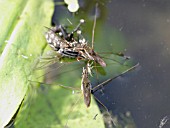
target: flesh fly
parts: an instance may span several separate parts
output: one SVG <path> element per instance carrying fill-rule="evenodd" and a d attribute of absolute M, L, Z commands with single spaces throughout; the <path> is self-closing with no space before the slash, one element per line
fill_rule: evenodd
<path fill-rule="evenodd" d="M 55 27 L 49 28 L 48 27 L 48 31 L 45 33 L 45 37 L 47 41 L 47 42 L 53 50 L 57 52 L 60 56 L 60 58 L 64 57 L 73 58 L 77 59 L 78 61 L 81 60 L 85 60 L 94 61 L 99 64 L 103 67 L 107 66 L 106 65 L 106 64 L 102 58 L 89 46 L 87 41 L 86 41 L 84 37 L 82 37 L 81 32 L 79 29 L 81 24 L 85 22 L 83 21 L 85 20 L 81 19 L 80 22 L 74 30 L 70 33 L 68 33 L 64 27 L 60 25 Z M 78 40 L 74 38 L 74 33 L 77 32 L 78 36 Z"/>

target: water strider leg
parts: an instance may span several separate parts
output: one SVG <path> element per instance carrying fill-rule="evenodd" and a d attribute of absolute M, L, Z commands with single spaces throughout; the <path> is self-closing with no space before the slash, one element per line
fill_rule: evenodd
<path fill-rule="evenodd" d="M 120 74 L 114 77 L 110 78 L 103 82 L 94 87 L 91 91 L 92 91 L 92 94 L 104 86 L 108 83 L 112 81 L 114 79 L 118 78 L 118 77 L 123 75 L 132 70 L 138 67 L 139 65 L 139 63 L 137 63 L 137 64 L 128 69 Z"/>
<path fill-rule="evenodd" d="M 116 126 L 112 117 L 112 116 L 107 108 L 98 98 L 93 95 L 93 96 L 97 102 L 101 105 L 102 105 L 102 107 L 107 111 L 105 112 L 109 115 L 110 119 L 114 126 Z"/>
<path fill-rule="evenodd" d="M 93 88 L 91 90 L 91 94 L 93 94 L 98 90 L 104 86 L 108 83 L 112 81 L 112 80 L 117 78 L 117 77 L 121 76 L 126 73 L 134 69 L 139 66 L 139 63 L 134 66 L 121 73 L 120 75 L 116 76 L 105 81 L 100 84 L 99 84 Z M 111 120 L 111 123 L 115 126 L 116 126 L 113 119 L 111 114 L 109 112 L 107 108 L 98 98 L 93 95 L 97 102 L 101 105 L 103 105 L 101 106 L 105 109 Z"/>
<path fill-rule="evenodd" d="M 28 80 L 29 82 L 33 82 L 38 83 L 42 85 L 44 84 L 47 85 L 51 85 L 49 86 L 54 85 L 55 85 L 60 87 L 71 90 L 75 90 L 80 91 L 80 89 L 78 88 L 73 87 L 69 86 L 66 86 L 59 84 L 56 85 L 57 84 L 48 84 L 41 82 L 34 81 Z"/>

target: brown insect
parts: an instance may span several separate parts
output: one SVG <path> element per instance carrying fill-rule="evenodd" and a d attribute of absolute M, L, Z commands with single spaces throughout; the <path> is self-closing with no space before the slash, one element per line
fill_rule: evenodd
<path fill-rule="evenodd" d="M 45 33 L 45 37 L 47 41 L 47 42 L 53 50 L 57 52 L 57 53 L 62 56 L 60 58 L 64 57 L 73 58 L 74 58 L 79 61 L 80 60 L 85 60 L 94 61 L 99 64 L 103 67 L 107 66 L 106 65 L 106 64 L 102 58 L 93 50 L 93 40 L 94 38 L 92 36 L 92 47 L 89 46 L 87 40 L 86 42 L 85 38 L 79 39 L 81 35 L 81 31 L 79 29 L 81 24 L 85 22 L 83 21 L 85 20 L 81 19 L 80 22 L 74 30 L 70 33 L 68 33 L 64 27 L 60 25 L 52 28 L 47 28 L 50 30 Z M 77 38 L 80 40 L 76 40 L 74 37 L 74 33 L 77 32 L 79 37 Z"/>
<path fill-rule="evenodd" d="M 85 105 L 88 107 L 90 106 L 91 100 L 91 94 L 92 94 L 98 90 L 103 87 L 108 83 L 112 81 L 112 80 L 117 78 L 118 77 L 119 77 L 132 70 L 139 66 L 139 64 L 137 64 L 133 66 L 125 71 L 118 75 L 108 79 L 92 88 L 91 82 L 90 81 L 88 77 L 89 76 L 88 72 L 88 68 L 90 67 L 86 66 L 85 68 L 83 67 L 82 77 L 81 86 L 81 90 L 83 94 L 84 100 Z M 96 100 L 100 102 L 98 103 L 102 103 L 98 100 Z M 103 107 L 103 104 L 102 105 Z"/>
<path fill-rule="evenodd" d="M 92 88 L 91 82 L 90 81 L 88 77 L 89 77 L 89 72 L 87 71 L 92 69 L 91 68 L 90 66 L 89 68 L 87 63 L 86 67 L 83 67 L 82 77 L 81 84 L 81 90 L 84 98 L 84 102 L 87 108 L 90 107 L 91 101 L 91 95 L 95 93 L 96 91 L 100 89 L 106 85 L 110 82 L 118 77 L 119 77 L 132 70 L 139 66 L 139 64 L 137 64 L 133 66 L 125 71 L 118 75 L 108 79 Z M 111 121 L 114 125 L 114 122 L 106 106 L 104 105 L 93 95 L 94 97 L 97 101 L 99 103 L 103 106 L 106 111 L 106 113 L 111 117 Z M 70 114 L 73 110 L 73 107 L 70 113 L 69 113 L 68 118 L 69 120 Z M 60 87 L 69 88 L 69 89 L 71 88 L 66 86 L 62 86 Z M 68 124 L 68 123 L 68 119 L 65 125 L 66 128 Z M 80 100 L 78 99 L 76 103 Z M 93 118 L 95 119 L 97 115 Z"/>
<path fill-rule="evenodd" d="M 87 68 L 88 68 L 86 65 L 85 69 L 83 66 L 82 78 L 81 83 L 81 90 L 83 94 L 84 100 L 85 105 L 88 107 L 90 106 L 91 100 L 91 88 L 92 88 L 90 80 L 88 78 L 88 72 Z"/>

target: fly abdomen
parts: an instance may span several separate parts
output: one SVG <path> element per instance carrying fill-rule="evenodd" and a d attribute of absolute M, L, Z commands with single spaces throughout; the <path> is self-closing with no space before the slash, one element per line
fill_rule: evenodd
<path fill-rule="evenodd" d="M 79 56 L 79 53 L 74 51 L 72 51 L 69 49 L 59 49 L 58 52 L 60 54 L 63 56 L 66 56 L 71 58 L 75 58 Z"/>
<path fill-rule="evenodd" d="M 59 49 L 64 47 L 68 47 L 67 42 L 53 32 L 53 30 L 49 30 L 49 31 L 45 33 L 45 37 L 47 41 L 47 42 L 54 51 L 58 51 Z"/>

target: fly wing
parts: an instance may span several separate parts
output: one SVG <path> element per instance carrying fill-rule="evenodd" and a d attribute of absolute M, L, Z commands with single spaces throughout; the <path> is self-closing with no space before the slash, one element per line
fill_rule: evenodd
<path fill-rule="evenodd" d="M 31 81 L 40 82 L 43 84 L 61 85 L 66 86 L 79 86 L 80 89 L 81 83 L 81 72 L 82 66 L 83 68 L 85 64 L 83 61 L 79 61 L 79 62 L 74 59 L 66 57 L 64 58 L 58 58 L 58 56 L 56 56 L 56 52 L 54 51 L 53 50 L 52 54 L 46 54 L 42 55 L 42 57 L 36 60 L 38 61 L 34 67 L 34 74 L 38 74 L 40 72 L 45 72 L 40 74 L 44 74 L 42 75 L 37 75 L 31 79 Z"/>

